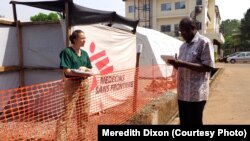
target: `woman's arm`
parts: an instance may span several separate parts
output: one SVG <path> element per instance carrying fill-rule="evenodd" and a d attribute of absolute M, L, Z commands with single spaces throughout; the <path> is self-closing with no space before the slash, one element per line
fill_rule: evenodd
<path fill-rule="evenodd" d="M 88 73 L 78 73 L 74 72 L 70 69 L 66 68 L 63 69 L 65 75 L 67 76 L 80 77 L 89 77 L 93 75 L 94 74 Z"/>

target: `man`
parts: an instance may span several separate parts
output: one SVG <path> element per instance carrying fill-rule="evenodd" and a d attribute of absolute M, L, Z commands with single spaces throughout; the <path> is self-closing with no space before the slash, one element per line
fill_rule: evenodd
<path fill-rule="evenodd" d="M 195 21 L 188 17 L 185 17 L 180 21 L 179 28 L 182 36 L 185 41 L 180 48 L 179 53 L 178 60 L 177 58 L 168 60 L 167 63 L 172 64 L 177 70 L 177 92 L 178 96 L 179 116 L 181 125 L 202 125 L 203 123 L 202 119 L 204 107 L 208 99 L 209 93 L 209 85 L 210 73 L 213 69 L 215 65 L 214 58 L 214 52 L 212 44 L 209 39 L 204 36 L 200 35 L 197 30 Z"/>

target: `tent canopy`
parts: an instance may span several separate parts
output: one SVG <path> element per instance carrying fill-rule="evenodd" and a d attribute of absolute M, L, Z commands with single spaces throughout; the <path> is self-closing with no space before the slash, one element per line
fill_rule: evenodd
<path fill-rule="evenodd" d="M 97 23 L 106 22 L 112 25 L 114 23 L 124 24 L 133 28 L 132 32 L 135 33 L 139 21 L 137 20 L 132 20 L 121 16 L 117 14 L 113 11 L 103 11 L 89 8 L 81 6 L 76 4 L 71 0 L 63 0 L 43 1 L 13 1 L 13 0 L 9 3 L 14 4 L 20 4 L 38 8 L 59 12 L 65 12 L 65 1 L 69 1 L 69 26 L 84 25 L 89 24 L 93 24 Z"/>
<path fill-rule="evenodd" d="M 175 56 L 175 54 L 179 55 L 179 49 L 183 42 L 183 41 L 180 40 L 170 36 L 158 31 L 141 27 L 137 27 L 136 37 L 137 43 L 137 44 L 141 44 L 143 47 L 141 53 L 140 61 L 139 63 L 141 71 L 139 71 L 139 76 L 145 78 L 166 78 L 172 75 L 173 69 L 174 68 L 170 65 L 166 65 L 166 63 L 161 57 L 161 55 L 166 55 Z M 148 67 L 150 66 L 155 66 L 153 67 Z"/>

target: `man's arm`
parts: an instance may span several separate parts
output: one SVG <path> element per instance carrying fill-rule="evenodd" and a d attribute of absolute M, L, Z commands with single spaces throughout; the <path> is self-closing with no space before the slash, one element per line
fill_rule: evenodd
<path fill-rule="evenodd" d="M 208 72 L 213 70 L 213 68 L 212 67 L 201 64 L 196 63 L 192 63 L 180 60 L 174 59 L 169 59 L 167 63 L 168 63 L 174 66 L 174 68 L 178 69 L 178 67 L 184 67 L 195 71 L 202 72 Z"/>

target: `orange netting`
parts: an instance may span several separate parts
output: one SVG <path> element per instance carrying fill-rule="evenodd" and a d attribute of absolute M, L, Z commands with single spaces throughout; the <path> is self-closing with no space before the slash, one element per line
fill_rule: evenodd
<path fill-rule="evenodd" d="M 152 100 L 166 93 L 168 90 L 176 87 L 175 77 L 175 73 L 174 71 L 170 77 L 139 77 L 138 74 L 140 75 L 144 73 L 143 69 L 149 69 L 149 67 L 132 69 L 115 72 L 110 73 L 106 75 L 96 75 L 87 79 L 74 78 L 70 79 L 66 79 L 14 89 L 4 91 L 0 91 L 0 141 L 25 140 L 37 140 L 41 141 L 62 140 L 72 141 L 84 140 L 97 141 L 97 126 L 100 124 L 120 124 L 124 123 L 133 116 Z M 160 73 L 159 70 L 154 73 Z"/>

